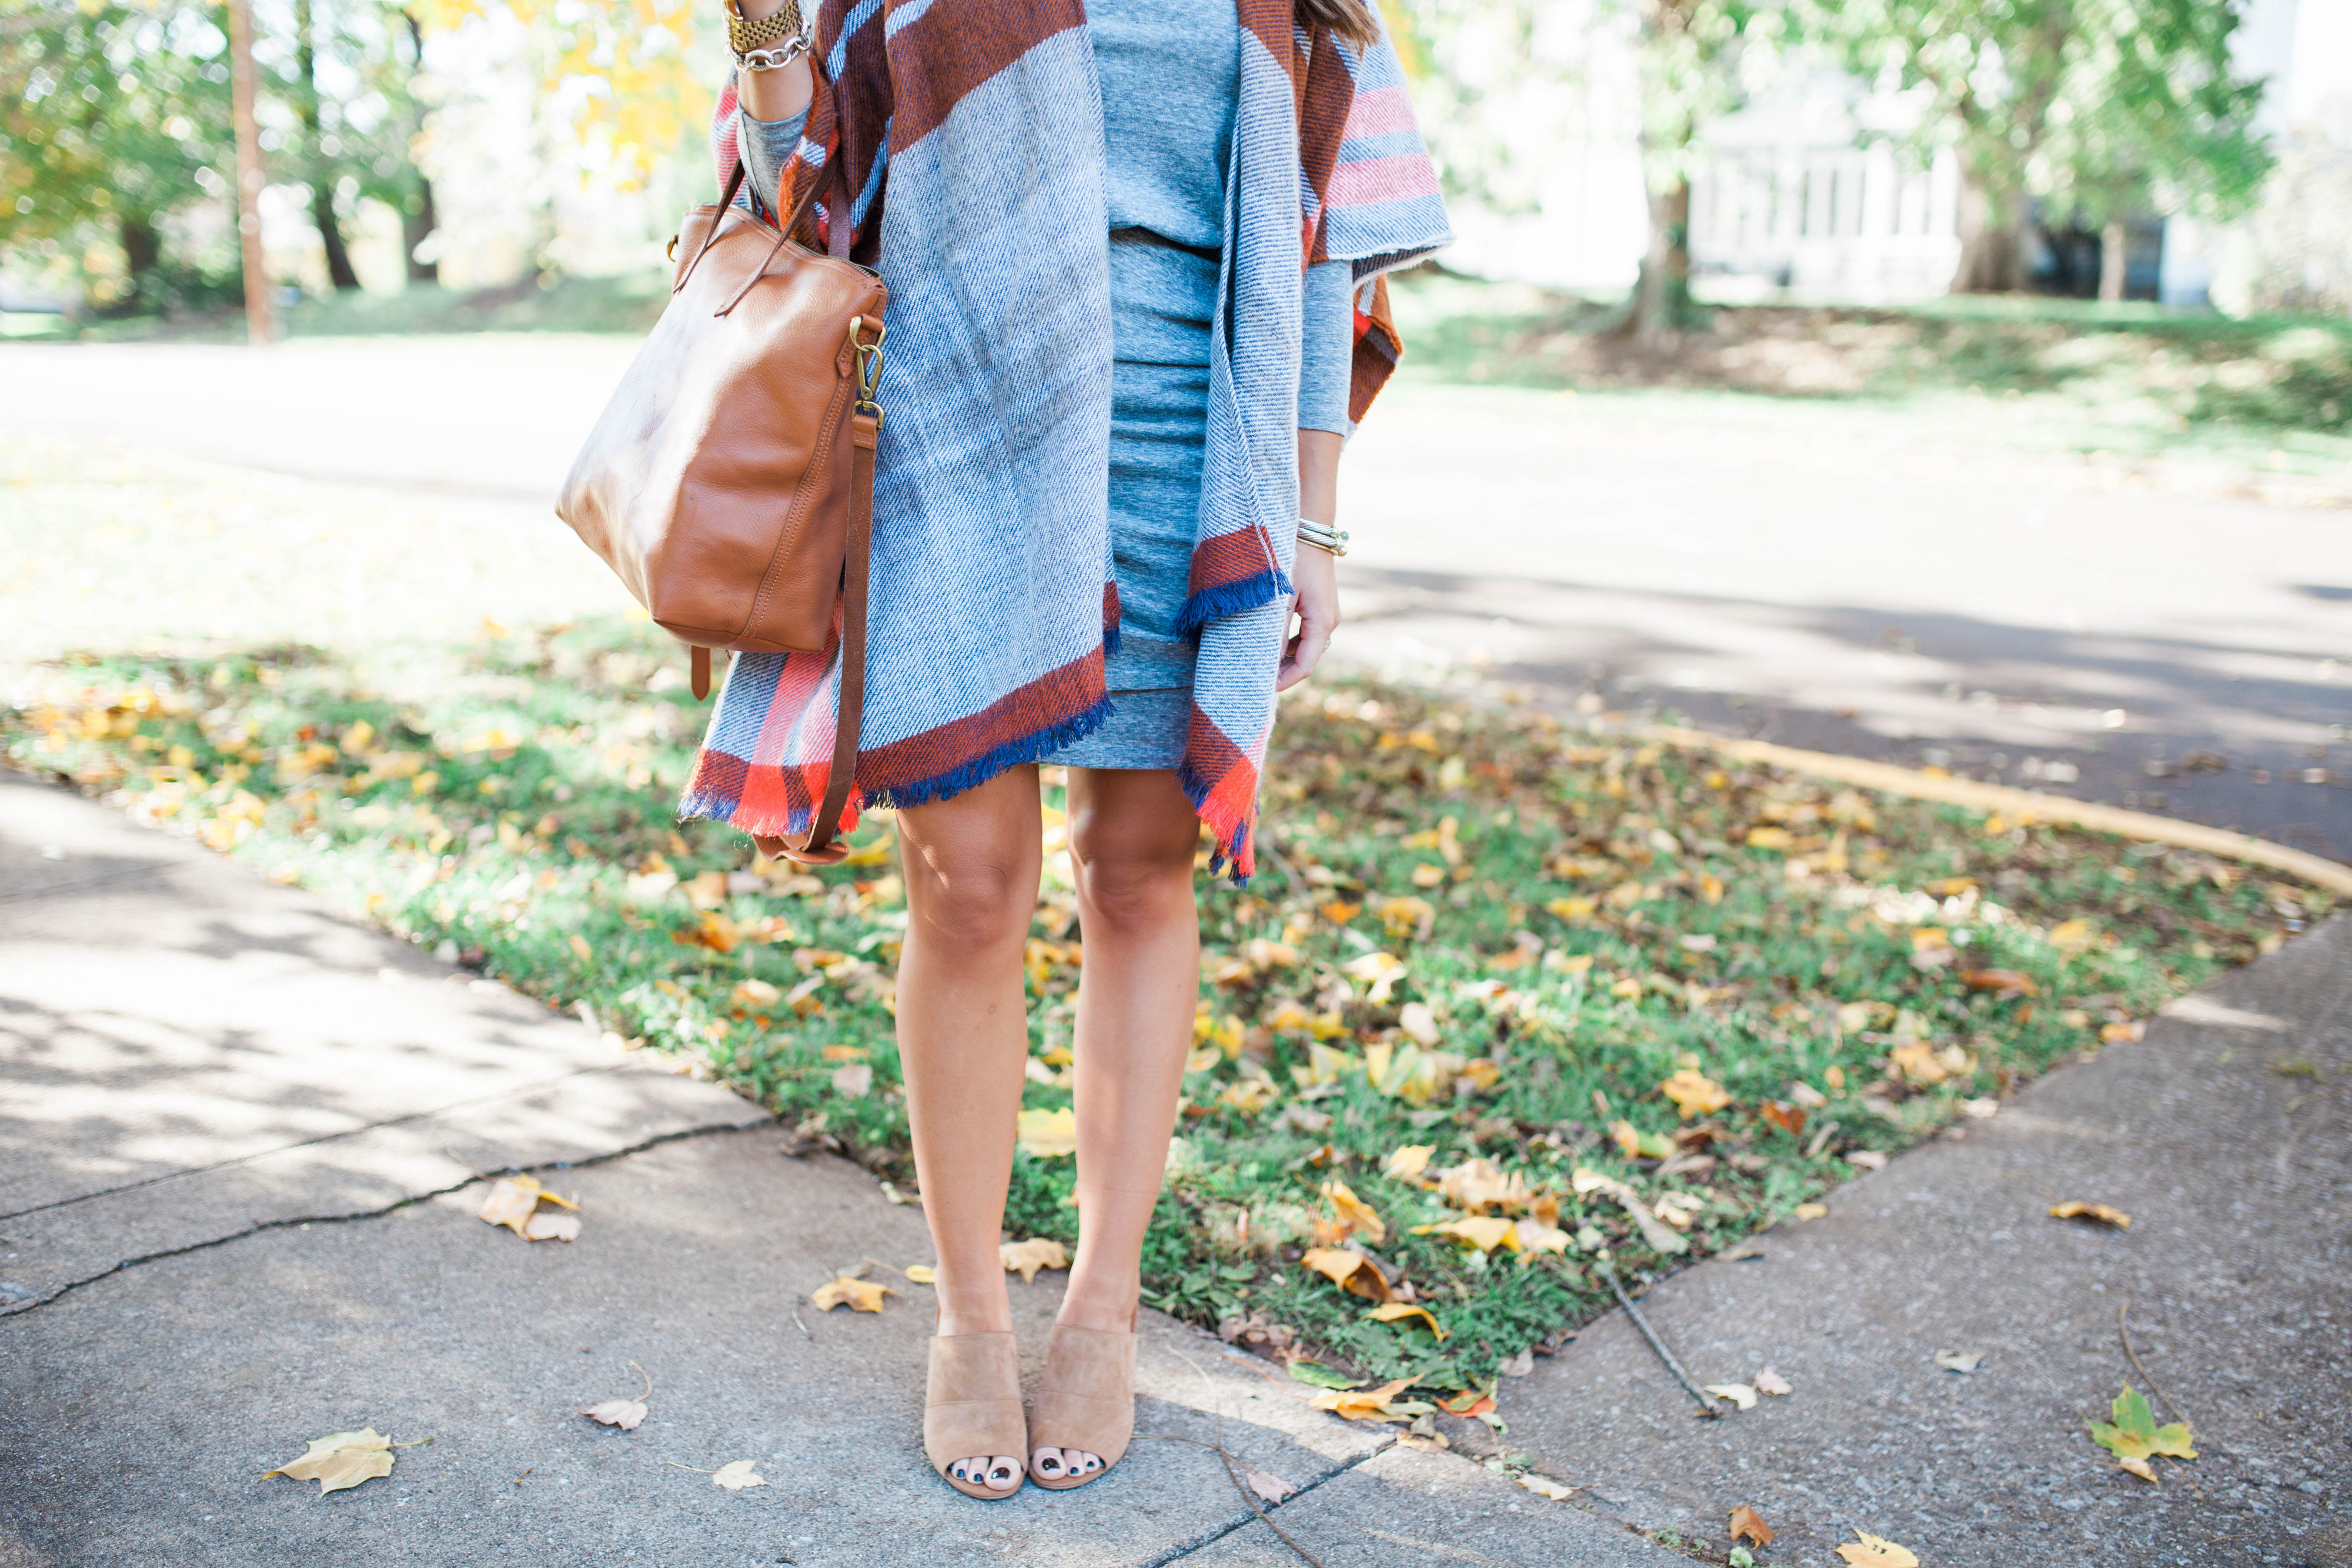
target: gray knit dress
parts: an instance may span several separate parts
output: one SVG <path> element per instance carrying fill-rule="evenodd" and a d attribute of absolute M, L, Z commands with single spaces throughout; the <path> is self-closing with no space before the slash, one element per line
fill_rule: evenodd
<path fill-rule="evenodd" d="M 1121 607 L 1120 644 L 1106 664 L 1114 712 L 1101 727 L 1053 754 L 1058 765 L 1109 768 L 1174 768 L 1182 758 L 1191 715 L 1194 643 L 1174 630 L 1186 594 L 1201 494 L 1205 415 L 1238 83 L 1240 35 L 1233 0 L 1090 0 L 1087 10 L 1104 106 L 1107 160 L 1106 202 L 1114 342 L 1108 512 L 1113 569 Z M 1346 434 L 1353 327 L 1348 264 L 1310 267 L 1306 278 L 1298 426 Z M 771 207 L 805 118 L 766 123 L 744 115 L 740 140 L 751 180 Z"/>

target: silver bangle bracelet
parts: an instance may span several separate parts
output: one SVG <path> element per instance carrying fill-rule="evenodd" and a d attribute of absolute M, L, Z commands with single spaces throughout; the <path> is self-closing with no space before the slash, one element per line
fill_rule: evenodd
<path fill-rule="evenodd" d="M 746 70 L 760 71 L 782 68 L 812 51 L 814 41 L 814 27 L 805 26 L 802 32 L 787 37 L 783 43 L 773 47 L 751 49 L 738 57 L 739 68 Z"/>
<path fill-rule="evenodd" d="M 1298 542 L 1325 551 L 1337 558 L 1348 555 L 1350 536 L 1348 532 L 1302 517 L 1298 519 L 1297 536 Z"/>

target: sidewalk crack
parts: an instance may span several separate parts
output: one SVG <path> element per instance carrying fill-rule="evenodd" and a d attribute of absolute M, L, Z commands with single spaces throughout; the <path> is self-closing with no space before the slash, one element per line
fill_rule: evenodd
<path fill-rule="evenodd" d="M 1246 1507 L 1223 1524 L 1204 1531 L 1185 1542 L 1175 1543 L 1160 1553 L 1138 1564 L 1136 1568 L 1165 1568 L 1263 1519 L 1256 1510 Z M 1297 1488 L 1291 1496 L 1267 1508 L 1266 1514 L 1276 1512 L 1386 1451 L 1394 1444 L 1392 1439 L 1337 1465 Z"/>
<path fill-rule="evenodd" d="M 591 1167 L 623 1159 L 670 1143 L 715 1134 L 756 1131 L 775 1124 L 772 1115 L 751 1122 L 715 1124 L 669 1132 L 606 1153 L 572 1159 L 545 1161 L 472 1175 L 463 1181 L 408 1196 L 373 1209 L 338 1214 L 294 1217 L 262 1221 L 220 1236 L 134 1257 L 58 1286 L 39 1297 L 0 1309 L 0 1321 L 29 1313 L 81 1289 L 141 1266 L 215 1249 L 270 1231 L 313 1225 L 338 1225 L 384 1218 L 404 1209 L 504 1176 Z"/>

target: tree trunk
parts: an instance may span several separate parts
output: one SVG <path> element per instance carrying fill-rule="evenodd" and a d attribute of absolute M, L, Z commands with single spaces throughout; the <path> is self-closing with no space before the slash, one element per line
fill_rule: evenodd
<path fill-rule="evenodd" d="M 416 188 L 403 216 L 403 240 L 407 279 L 412 282 L 438 283 L 437 260 L 419 260 L 415 251 L 437 229 L 437 214 L 432 183 L 421 169 L 416 169 Z M 412 53 L 410 65 L 412 80 L 423 68 L 423 46 L 421 27 L 414 12 L 405 10 L 401 14 L 410 38 Z M 412 145 L 424 131 L 421 108 L 413 125 Z"/>
<path fill-rule="evenodd" d="M 2125 221 L 2118 216 L 2106 223 L 2101 231 L 2101 267 L 2098 298 L 2104 303 L 2118 303 L 2124 300 L 2126 289 L 2128 234 Z"/>
<path fill-rule="evenodd" d="M 333 206 L 337 171 L 322 148 L 320 96 L 316 76 L 315 25 L 311 0 L 298 0 L 295 9 L 299 75 L 298 110 L 308 139 L 312 217 L 321 240 L 331 286 L 338 291 L 356 290 L 360 286 Z"/>
<path fill-rule="evenodd" d="M 1688 242 L 1692 187 L 1686 179 L 1679 179 L 1665 191 L 1648 193 L 1649 248 L 1642 262 L 1626 317 L 1618 330 L 1638 343 L 1658 343 L 1688 325 L 1691 314 Z"/>
<path fill-rule="evenodd" d="M 152 303 L 148 298 L 151 276 L 162 261 L 162 238 L 150 216 L 143 214 L 125 214 L 119 218 L 118 235 L 131 281 L 132 298 L 143 304 Z"/>
<path fill-rule="evenodd" d="M 437 229 L 437 216 L 431 181 L 420 172 L 417 176 L 417 188 L 403 215 L 403 238 L 407 277 L 410 282 L 438 283 L 437 260 L 420 260 L 415 254 L 418 248 Z"/>
<path fill-rule="evenodd" d="M 1961 255 L 1950 287 L 1955 293 L 1998 293 L 2015 291 L 2022 283 L 2018 229 L 2013 211 L 1995 200 L 1981 180 L 1963 168 L 1957 216 Z"/>

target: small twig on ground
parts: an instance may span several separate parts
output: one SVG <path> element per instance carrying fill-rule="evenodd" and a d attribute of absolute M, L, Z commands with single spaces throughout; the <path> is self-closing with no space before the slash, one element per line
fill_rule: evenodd
<path fill-rule="evenodd" d="M 795 1307 L 791 1313 L 793 1322 L 805 1339 L 813 1343 L 813 1335 L 805 1323 L 802 1319 Z"/>
<path fill-rule="evenodd" d="M 2174 1421 L 2186 1421 L 2178 1407 L 2155 1382 L 2137 1354 L 2126 1321 L 2129 1301 L 2126 1300 L 2118 1304 L 2117 1322 L 2122 1346 L 2131 1365 L 2165 1406 L 2167 1412 Z"/>
<path fill-rule="evenodd" d="M 1710 1418 L 1721 1418 L 1716 1403 L 1697 1386 L 1637 1309 L 1612 1270 L 1606 1263 L 1596 1263 L 1596 1267 L 1630 1318 L 1650 1346 L 1687 1393 L 1698 1403 L 1702 1414 Z"/>
<path fill-rule="evenodd" d="M 1204 1368 L 1179 1349 L 1174 1353 L 1194 1369 L 1211 1391 L 1213 1420 L 1217 1439 L 1213 1444 L 1199 1444 L 1197 1439 L 1165 1437 L 1162 1440 L 1189 1442 L 1213 1448 L 1220 1457 L 1239 1493 L 1256 1517 L 1276 1534 L 1278 1538 L 1312 1568 L 1326 1568 L 1322 1563 L 1276 1524 L 1251 1490 L 1235 1467 L 1233 1457 L 1222 1443 L 1223 1404 L 1216 1399 L 1216 1385 Z"/>
<path fill-rule="evenodd" d="M 1274 864 L 1288 883 L 1295 896 L 1311 899 L 1312 894 L 1301 876 L 1276 846 L 1270 836 L 1261 836 L 1257 846 Z"/>
<path fill-rule="evenodd" d="M 640 1396 L 641 1401 L 649 1399 L 653 1389 L 653 1380 L 644 1368 L 632 1359 L 625 1364 L 632 1368 L 638 1371 L 646 1385 L 645 1391 Z"/>

